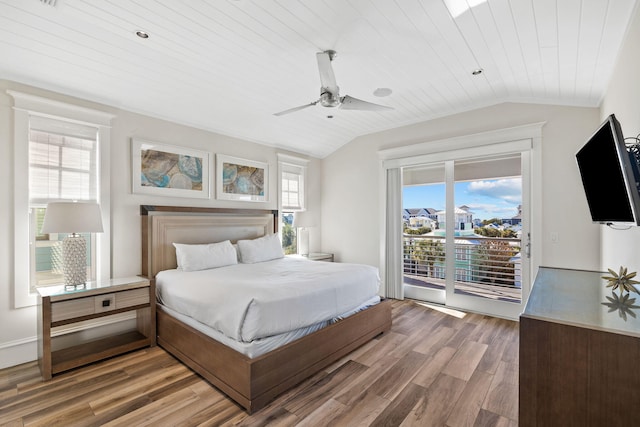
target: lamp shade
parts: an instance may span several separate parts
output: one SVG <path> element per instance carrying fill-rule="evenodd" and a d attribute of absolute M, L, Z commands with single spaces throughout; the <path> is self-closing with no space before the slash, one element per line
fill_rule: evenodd
<path fill-rule="evenodd" d="M 299 211 L 294 213 L 293 224 L 292 222 L 293 227 L 298 228 L 303 228 L 316 226 L 315 225 L 313 218 L 308 211 Z"/>
<path fill-rule="evenodd" d="M 94 202 L 50 202 L 47 207 L 41 232 L 46 234 L 49 233 L 75 233 L 98 232 L 103 232 L 103 227 L 100 206 Z"/>

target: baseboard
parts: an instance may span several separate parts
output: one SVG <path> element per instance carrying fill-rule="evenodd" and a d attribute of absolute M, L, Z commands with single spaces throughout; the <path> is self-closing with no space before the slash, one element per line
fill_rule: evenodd
<path fill-rule="evenodd" d="M 24 339 L 12 341 L 0 344 L 0 369 L 18 365 L 36 360 L 37 358 L 37 337 L 30 337 Z"/>

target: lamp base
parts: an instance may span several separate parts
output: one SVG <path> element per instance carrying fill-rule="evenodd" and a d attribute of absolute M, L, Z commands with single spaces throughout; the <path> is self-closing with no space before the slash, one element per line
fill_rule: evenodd
<path fill-rule="evenodd" d="M 299 246 L 300 244 L 299 254 L 303 256 L 308 256 L 309 254 L 309 232 L 307 228 L 303 227 L 304 228 L 300 228 L 299 237 Z"/>
<path fill-rule="evenodd" d="M 69 287 L 73 286 L 75 288 L 80 285 L 84 286 L 86 282 L 86 274 L 87 270 L 86 263 L 86 241 L 82 235 L 74 233 L 65 238 L 62 243 L 63 251 L 63 270 L 65 285 L 65 287 Z"/>

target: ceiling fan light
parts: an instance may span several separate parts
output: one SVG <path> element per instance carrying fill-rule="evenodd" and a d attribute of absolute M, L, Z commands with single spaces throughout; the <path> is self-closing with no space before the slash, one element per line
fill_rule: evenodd
<path fill-rule="evenodd" d="M 379 97 L 384 97 L 388 96 L 392 94 L 392 89 L 388 88 L 378 88 L 374 90 L 373 95 Z"/>

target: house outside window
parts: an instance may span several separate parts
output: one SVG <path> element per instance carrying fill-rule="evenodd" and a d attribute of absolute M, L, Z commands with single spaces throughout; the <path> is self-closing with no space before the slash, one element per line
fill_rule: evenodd
<path fill-rule="evenodd" d="M 279 166 L 279 190 L 280 232 L 282 240 L 282 244 L 285 254 L 297 254 L 299 249 L 297 231 L 293 226 L 293 218 L 295 212 L 306 210 L 305 199 L 305 186 L 307 166 L 308 160 L 282 154 L 278 154 Z"/>

